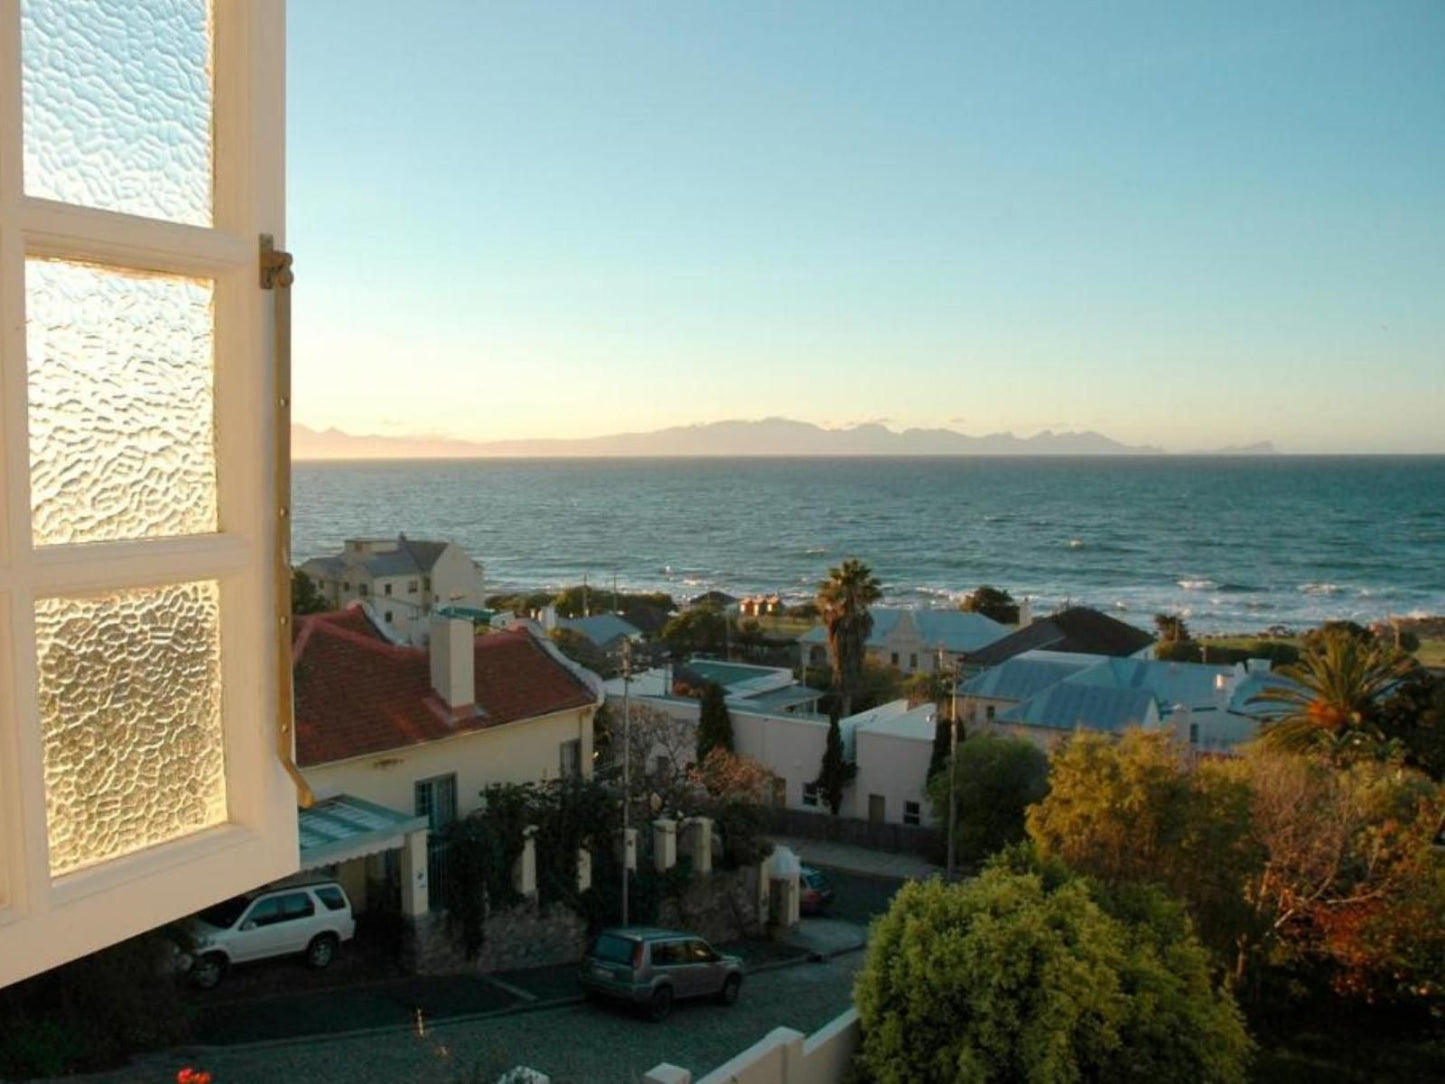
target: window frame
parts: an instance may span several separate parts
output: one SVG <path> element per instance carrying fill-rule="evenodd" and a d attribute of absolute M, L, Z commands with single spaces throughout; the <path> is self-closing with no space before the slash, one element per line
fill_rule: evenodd
<path fill-rule="evenodd" d="M 904 805 L 902 823 L 906 826 L 921 826 L 922 820 L 922 803 L 917 801 L 905 800 Z"/>
<path fill-rule="evenodd" d="M 20 0 L 0 0 L 0 500 L 0 691 L 13 690 L 0 700 L 0 986 L 34 974 L 297 870 L 296 790 L 276 754 L 278 719 L 274 520 L 279 503 L 276 485 L 290 470 L 275 457 L 277 402 L 272 354 L 271 296 L 258 286 L 259 235 L 269 234 L 284 248 L 284 0 L 213 0 L 213 223 L 204 228 L 30 197 L 24 193 Z M 25 260 L 33 256 L 213 280 L 215 365 L 216 443 L 218 533 L 37 547 L 31 531 Z M 35 637 L 35 601 L 45 597 L 70 597 L 195 581 L 215 581 L 219 587 L 223 733 L 228 821 L 57 877 L 51 874 Z"/>

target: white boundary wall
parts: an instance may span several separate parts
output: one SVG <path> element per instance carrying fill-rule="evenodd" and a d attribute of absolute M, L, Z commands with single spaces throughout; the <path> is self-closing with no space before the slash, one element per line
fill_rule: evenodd
<path fill-rule="evenodd" d="M 849 1009 L 808 1038 L 792 1028 L 778 1027 L 760 1041 L 705 1076 L 697 1079 L 696 1084 L 838 1084 L 848 1069 L 861 1038 L 857 1010 Z M 663 1062 L 642 1077 L 644 1084 L 693 1084 L 693 1078 L 687 1070 Z"/>

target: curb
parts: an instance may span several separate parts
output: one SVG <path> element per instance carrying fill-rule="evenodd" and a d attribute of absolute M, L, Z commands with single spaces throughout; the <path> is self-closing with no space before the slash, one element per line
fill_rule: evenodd
<path fill-rule="evenodd" d="M 176 1050 L 187 1054 L 245 1050 L 262 1050 L 399 1033 L 416 1033 L 416 1024 L 390 1024 L 335 1032 L 323 1032 L 300 1036 L 227 1044 L 188 1044 Z M 496 1018 L 568 1007 L 584 1003 L 586 999 L 583 994 L 521 1002 L 486 1012 L 463 1014 L 424 1021 L 422 1026 L 429 1031 Z M 744 977 L 823 961 L 862 950 L 866 945 L 861 942 L 823 953 L 810 953 L 792 958 L 765 962 L 743 970 Z"/>

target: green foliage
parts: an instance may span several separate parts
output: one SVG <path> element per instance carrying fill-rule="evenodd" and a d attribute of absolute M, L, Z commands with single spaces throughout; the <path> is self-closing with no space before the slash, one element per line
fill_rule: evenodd
<path fill-rule="evenodd" d="M 1048 793 L 1048 757 L 1027 739 L 981 732 L 959 743 L 953 768 L 956 816 L 955 843 L 957 857 L 965 862 L 977 861 L 1024 837 L 1026 809 Z M 947 822 L 950 781 L 946 768 L 930 778 L 928 792 L 935 816 L 942 824 Z"/>
<path fill-rule="evenodd" d="M 789 617 L 807 620 L 817 620 L 821 614 L 816 601 L 808 601 L 802 603 L 789 606 L 784 610 L 785 615 Z"/>
<path fill-rule="evenodd" d="M 960 604 L 960 609 L 966 612 L 973 612 L 981 614 L 997 622 L 1010 625 L 1018 623 L 1020 615 L 1019 606 L 1008 591 L 988 585 L 982 585 L 965 597 Z"/>
<path fill-rule="evenodd" d="M 725 653 L 730 637 L 729 617 L 723 610 L 707 605 L 698 605 L 683 611 L 668 621 L 661 634 L 662 640 L 677 654 L 701 653 L 716 654 Z"/>
<path fill-rule="evenodd" d="M 484 605 L 489 609 L 500 612 L 508 612 L 528 617 L 533 613 L 541 610 L 553 602 L 554 596 L 550 591 L 535 591 L 489 595 L 484 600 Z"/>
<path fill-rule="evenodd" d="M 476 811 L 447 827 L 444 836 L 449 866 L 448 893 L 444 902 L 451 927 L 460 933 L 466 953 L 473 958 L 480 951 L 487 915 L 521 901 L 512 884 L 512 869 L 524 846 L 524 829 L 535 825 L 538 899 L 542 905 L 559 904 L 582 910 L 576 886 L 576 863 L 579 849 L 608 854 L 621 818 L 619 802 L 599 780 L 566 778 L 542 783 L 490 785 L 482 793 L 483 803 Z"/>
<path fill-rule="evenodd" d="M 1423 772 L 1438 782 L 1445 779 L 1445 678 L 1420 668 L 1404 681 L 1380 704 L 1376 723 L 1383 738 L 1400 749 L 1406 764 Z"/>
<path fill-rule="evenodd" d="M 816 601 L 826 630 L 833 667 L 833 682 L 841 697 L 841 714 L 846 717 L 854 712 L 853 701 L 864 666 L 866 643 L 874 625 L 870 607 L 882 598 L 881 584 L 868 566 L 858 559 L 850 558 L 830 570 L 828 578 L 819 584 Z"/>
<path fill-rule="evenodd" d="M 1221 643 L 1207 639 L 1198 642 L 1202 661 L 1215 665 L 1231 665 L 1255 659 L 1265 659 L 1276 665 L 1293 664 L 1299 660 L 1300 650 L 1291 643 L 1268 639 L 1256 639 L 1239 643 Z M 1175 659 L 1171 661 L 1193 661 L 1188 659 Z M 1158 655 L 1158 648 L 1156 644 L 1156 657 L 1164 657 Z"/>
<path fill-rule="evenodd" d="M 1019 872 L 999 865 L 970 881 L 948 887 L 940 880 L 905 885 L 874 928 L 854 992 L 864 1036 L 858 1058 L 865 1073 L 881 1084 L 924 1084 L 959 1081 L 1195 1080 L 1243 1081 L 1251 1045 L 1232 999 L 1210 985 L 1204 953 L 1175 909 L 1162 897 L 1132 898 L 1113 916 L 1095 900 L 1090 883 L 1074 876 L 1055 877 L 1052 884 L 1037 872 Z"/>
<path fill-rule="evenodd" d="M 1203 650 L 1199 642 L 1187 639 L 1179 640 L 1162 638 L 1155 643 L 1154 651 L 1156 659 L 1175 662 L 1199 663 L 1203 661 Z"/>
<path fill-rule="evenodd" d="M 947 703 L 949 698 L 949 680 L 947 675 L 937 672 L 918 671 L 904 679 L 902 685 L 902 693 L 909 701 L 911 707 L 924 703 L 931 702 L 941 706 Z"/>
<path fill-rule="evenodd" d="M 564 588 L 552 600 L 560 617 L 575 618 L 605 612 L 616 612 L 626 617 L 629 611 L 644 608 L 658 609 L 667 614 L 677 607 L 671 595 L 664 592 L 615 592 L 608 588 L 595 585 L 574 585 Z"/>
<path fill-rule="evenodd" d="M 719 748 L 734 752 L 733 729 L 722 686 L 715 682 L 707 682 L 701 700 L 697 736 L 697 761 L 702 763 L 713 749 Z"/>
<path fill-rule="evenodd" d="M 1368 631 L 1346 622 L 1322 629 L 1313 639 L 1309 639 L 1298 664 L 1281 668 L 1279 672 L 1291 680 L 1291 684 L 1267 687 L 1254 701 L 1274 710 L 1260 740 L 1267 746 L 1283 751 L 1325 753 L 1341 764 L 1357 758 L 1379 756 L 1388 745 L 1379 724 L 1383 699 L 1403 680 L 1411 676 L 1417 664 L 1405 654 L 1375 639 Z"/>
<path fill-rule="evenodd" d="M 941 710 L 935 714 L 935 724 L 926 784 L 947 768 L 952 753 L 953 737 L 950 719 Z M 962 723 L 959 724 L 959 741 L 964 739 Z"/>
<path fill-rule="evenodd" d="M 845 757 L 838 716 L 835 712 L 830 716 L 824 751 L 821 761 L 819 774 L 815 782 L 821 799 L 833 815 L 837 816 L 841 807 L 845 787 L 857 774 L 857 765 Z"/>
<path fill-rule="evenodd" d="M 1244 887 L 1261 870 L 1265 856 L 1252 835 L 1250 788 L 1225 766 L 1206 763 L 1191 771 L 1165 733 L 1132 730 L 1116 742 L 1102 735 L 1077 734 L 1052 754 L 1048 795 L 1027 814 L 1027 832 L 1044 857 L 1055 857 L 1106 884 L 1159 883 L 1185 902 L 1206 942 L 1216 951 L 1220 967 L 1233 962 L 1231 954 L 1240 936 L 1256 933 L 1257 921 L 1244 898 Z"/>
<path fill-rule="evenodd" d="M 330 606 L 310 576 L 299 568 L 293 568 L 291 580 L 291 611 L 296 616 L 325 612 L 329 610 Z"/>
<path fill-rule="evenodd" d="M 121 1065 L 132 1053 L 177 1043 L 187 1038 L 189 1015 L 174 975 L 167 971 L 166 961 L 174 959 L 175 947 L 163 932 L 150 932 L 0 990 L 0 1079 L 21 1079 L 111 1068 Z"/>
<path fill-rule="evenodd" d="M 1190 641 L 1192 636 L 1182 616 L 1169 613 L 1157 613 L 1154 617 L 1154 623 L 1160 639 L 1164 641 Z"/>
<path fill-rule="evenodd" d="M 551 630 L 548 634 L 549 638 L 566 657 L 581 666 L 604 678 L 616 677 L 617 667 L 607 655 L 583 634 L 573 629 L 559 627 Z"/>

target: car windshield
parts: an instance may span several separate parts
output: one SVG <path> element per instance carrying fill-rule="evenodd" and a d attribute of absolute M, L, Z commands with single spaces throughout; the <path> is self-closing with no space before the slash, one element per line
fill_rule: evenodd
<path fill-rule="evenodd" d="M 224 901 L 199 912 L 197 916 L 202 922 L 219 929 L 229 929 L 238 920 L 250 901 L 250 897 L 238 896 Z"/>
<path fill-rule="evenodd" d="M 625 938 L 609 934 L 600 934 L 593 944 L 588 955 L 603 961 L 613 963 L 631 963 L 635 943 Z"/>

